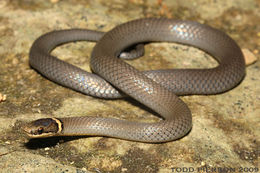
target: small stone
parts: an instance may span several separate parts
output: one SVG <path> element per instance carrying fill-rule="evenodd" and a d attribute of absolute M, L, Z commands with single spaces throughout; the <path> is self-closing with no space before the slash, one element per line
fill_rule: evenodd
<path fill-rule="evenodd" d="M 121 172 L 125 172 L 129 169 L 126 168 L 123 168 L 122 167 Z"/>
<path fill-rule="evenodd" d="M 0 93 L 0 103 L 5 101 L 7 97 L 6 95 Z"/>
<path fill-rule="evenodd" d="M 256 57 L 250 50 L 246 49 L 242 49 L 243 54 L 244 54 L 246 65 L 250 65 L 257 61 L 257 58 Z"/>
<path fill-rule="evenodd" d="M 259 52 L 256 48 L 253 52 L 254 54 L 258 54 Z"/>
<path fill-rule="evenodd" d="M 60 0 L 50 0 L 51 3 L 56 3 Z"/>

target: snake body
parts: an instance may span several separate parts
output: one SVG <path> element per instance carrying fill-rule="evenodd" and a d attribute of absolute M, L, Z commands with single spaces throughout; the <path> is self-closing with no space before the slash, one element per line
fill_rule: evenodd
<path fill-rule="evenodd" d="M 28 124 L 24 129 L 30 137 L 39 137 L 69 135 L 83 135 L 106 136 L 114 137 L 129 140 L 154 143 L 171 141 L 180 138 L 189 132 L 192 126 L 191 112 L 185 103 L 175 95 L 202 94 L 214 94 L 224 92 L 233 88 L 242 80 L 245 74 L 245 64 L 242 52 L 236 42 L 224 33 L 218 30 L 196 22 L 168 19 L 146 18 L 131 21 L 120 25 L 105 34 L 87 30 L 77 30 L 56 31 L 43 36 L 35 41 L 30 51 L 30 65 L 35 69 L 48 78 L 62 85 L 84 93 L 103 98 L 118 98 L 127 95 L 137 100 L 159 114 L 163 118 L 159 122 L 151 123 L 135 122 L 111 118 L 93 117 L 47 118 L 34 121 Z M 184 69 L 160 70 L 141 72 L 117 57 L 121 52 L 131 46 L 146 42 L 174 42 L 193 46 L 211 54 L 220 63 L 217 67 L 209 69 Z M 51 50 L 60 44 L 79 40 L 98 41 L 92 52 L 90 65 L 95 74 L 92 74 L 60 60 L 50 55 Z"/>

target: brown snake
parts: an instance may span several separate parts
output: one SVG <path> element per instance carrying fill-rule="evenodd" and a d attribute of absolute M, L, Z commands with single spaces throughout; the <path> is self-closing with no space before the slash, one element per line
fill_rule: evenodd
<path fill-rule="evenodd" d="M 31 122 L 23 128 L 30 137 L 65 136 L 72 135 L 109 136 L 129 140 L 154 143 L 171 141 L 181 137 L 188 133 L 192 126 L 192 120 L 191 113 L 186 104 L 175 95 L 206 94 L 214 94 L 224 92 L 233 88 L 242 80 L 245 74 L 245 62 L 240 48 L 229 36 L 218 30 L 195 22 L 167 19 L 148 18 L 135 20 L 120 25 L 105 34 L 87 30 L 76 30 L 56 31 L 42 36 L 35 41 L 30 51 L 30 65 L 39 72 L 51 80 L 62 85 L 84 93 L 103 98 L 117 98 L 121 97 L 121 93 L 130 96 L 159 114 L 163 118 L 159 122 L 151 123 L 136 122 L 116 119 L 112 118 L 90 117 L 52 118 L 41 119 Z M 193 46 L 202 50 L 213 56 L 219 64 L 217 67 L 209 69 L 184 69 L 160 70 L 141 72 L 118 58 L 119 54 L 128 47 L 134 45 L 146 42 L 174 42 Z M 91 57 L 91 68 L 97 75 L 89 73 L 74 66 L 60 60 L 50 55 L 50 53 L 56 46 L 64 43 L 79 40 L 98 41 L 93 50 Z"/>

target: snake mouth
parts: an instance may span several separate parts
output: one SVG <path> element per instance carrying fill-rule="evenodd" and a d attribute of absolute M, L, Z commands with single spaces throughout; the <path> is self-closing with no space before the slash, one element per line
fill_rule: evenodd
<path fill-rule="evenodd" d="M 32 129 L 27 126 L 23 126 L 22 129 L 25 134 L 30 138 L 35 138 L 43 136 L 42 135 L 38 135 L 35 133 L 34 133 Z"/>
<path fill-rule="evenodd" d="M 30 138 L 43 138 L 53 136 L 53 133 L 41 133 L 41 134 L 38 132 L 37 132 L 31 128 L 27 126 L 23 126 L 25 127 L 22 127 L 23 132 Z"/>

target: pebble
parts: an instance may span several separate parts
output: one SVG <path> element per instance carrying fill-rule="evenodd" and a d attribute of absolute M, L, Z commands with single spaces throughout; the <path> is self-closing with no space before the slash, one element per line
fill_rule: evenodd
<path fill-rule="evenodd" d="M 0 93 L 0 103 L 5 101 L 7 97 L 6 95 Z"/>
<path fill-rule="evenodd" d="M 250 65 L 257 61 L 257 58 L 256 57 L 250 50 L 246 49 L 242 49 L 243 54 L 244 54 L 246 65 Z"/>

